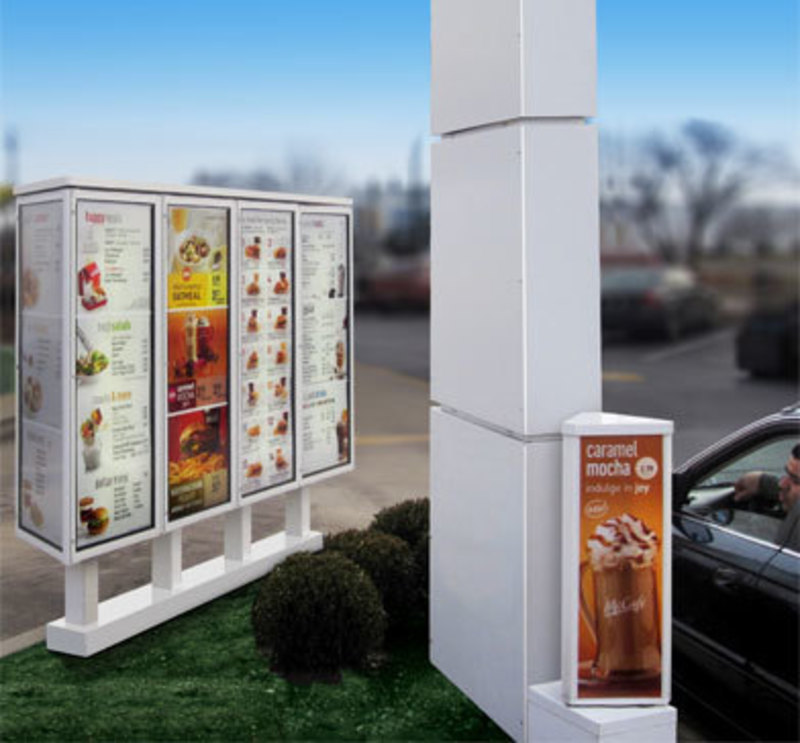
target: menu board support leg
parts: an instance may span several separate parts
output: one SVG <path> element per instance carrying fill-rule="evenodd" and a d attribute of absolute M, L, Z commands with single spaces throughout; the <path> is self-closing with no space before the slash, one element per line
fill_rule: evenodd
<path fill-rule="evenodd" d="M 285 530 L 288 537 L 302 537 L 310 532 L 310 493 L 307 487 L 302 487 L 287 494 L 285 498 Z"/>
<path fill-rule="evenodd" d="M 252 537 L 251 518 L 251 506 L 242 506 L 241 508 L 226 515 L 225 520 L 224 545 L 225 557 L 226 562 L 241 563 L 246 561 L 250 558 Z"/>
<path fill-rule="evenodd" d="M 152 584 L 154 589 L 160 589 L 171 592 L 181 584 L 182 566 L 182 533 L 180 529 L 154 539 L 152 543 Z"/>
<path fill-rule="evenodd" d="M 88 625 L 98 621 L 99 572 L 97 559 L 94 559 L 65 567 L 65 620 L 67 624 L 76 625 Z"/>

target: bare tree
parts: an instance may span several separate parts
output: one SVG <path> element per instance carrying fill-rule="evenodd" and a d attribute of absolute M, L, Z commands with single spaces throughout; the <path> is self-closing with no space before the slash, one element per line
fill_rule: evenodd
<path fill-rule="evenodd" d="M 691 120 L 683 125 L 676 136 L 670 139 L 658 135 L 647 138 L 642 148 L 642 161 L 632 177 L 633 201 L 632 212 L 644 236 L 654 250 L 668 260 L 675 260 L 681 245 L 690 264 L 698 263 L 712 227 L 738 203 L 749 188 L 766 176 L 776 180 L 794 176 L 794 167 L 787 159 L 767 150 L 750 146 L 724 127 L 714 122 Z M 677 238 L 669 219 L 670 203 L 682 207 L 685 216 L 682 240 Z"/>

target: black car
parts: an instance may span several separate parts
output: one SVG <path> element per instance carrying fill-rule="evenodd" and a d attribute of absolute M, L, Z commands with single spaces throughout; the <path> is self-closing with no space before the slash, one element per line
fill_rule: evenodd
<path fill-rule="evenodd" d="M 746 318 L 737 332 L 736 341 L 736 358 L 738 367 L 749 372 L 754 376 L 795 378 L 800 370 L 799 340 L 800 336 L 800 304 L 796 302 L 779 307 L 758 307 Z"/>
<path fill-rule="evenodd" d="M 601 313 L 603 331 L 622 332 L 637 338 L 651 337 L 663 337 L 672 341 L 689 332 L 711 328 L 718 320 L 718 302 L 715 294 L 701 284 L 694 273 L 686 267 L 658 265 L 611 265 L 603 267 L 601 274 Z"/>
<path fill-rule="evenodd" d="M 745 473 L 759 471 L 782 477 L 793 447 L 800 442 L 800 404 L 744 428 L 689 461 L 675 472 L 673 484 L 673 673 L 675 698 L 686 696 L 726 719 L 742 738 L 800 740 L 800 693 L 798 686 L 800 619 L 800 539 L 799 506 L 786 513 L 775 499 L 757 497 L 744 502 L 733 502 L 733 484 Z"/>

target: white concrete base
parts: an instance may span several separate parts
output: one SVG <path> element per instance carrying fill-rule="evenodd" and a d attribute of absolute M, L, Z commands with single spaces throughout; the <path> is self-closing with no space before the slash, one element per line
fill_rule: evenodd
<path fill-rule="evenodd" d="M 70 624 L 63 618 L 47 624 L 47 649 L 72 655 L 87 657 L 223 595 L 261 577 L 291 554 L 302 551 L 315 551 L 322 548 L 323 538 L 320 533 L 308 531 L 301 538 L 282 532 L 252 544 L 244 560 L 237 561 L 221 556 L 181 572 L 179 581 L 172 589 L 155 587 L 151 584 L 112 598 L 97 605 L 97 620 L 87 624 Z"/>
<path fill-rule="evenodd" d="M 564 703 L 562 681 L 530 686 L 528 696 L 528 743 L 541 743 L 547 741 L 568 741 L 576 743 L 662 743 L 675 743 L 677 731 L 677 709 L 668 705 L 657 707 L 569 707 Z"/>

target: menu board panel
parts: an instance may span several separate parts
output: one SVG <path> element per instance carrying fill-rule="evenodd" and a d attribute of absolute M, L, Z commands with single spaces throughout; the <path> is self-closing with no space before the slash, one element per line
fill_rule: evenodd
<path fill-rule="evenodd" d="M 350 378 L 349 285 L 349 226 L 347 214 L 304 214 L 301 218 L 303 345 L 304 352 L 300 371 L 303 381 L 302 422 L 303 472 L 306 476 L 351 462 Z"/>
<path fill-rule="evenodd" d="M 79 550 L 120 538 L 154 526 L 152 356 L 154 207 L 149 204 L 77 200 L 77 286 L 75 367 L 77 415 L 75 423 L 77 496 L 76 545 Z"/>
<path fill-rule="evenodd" d="M 59 430 L 62 426 L 62 357 L 61 322 L 52 317 L 46 317 L 24 311 L 20 326 L 21 335 L 20 380 L 20 392 L 23 421 L 34 421 Z"/>
<path fill-rule="evenodd" d="M 20 278 L 20 305 L 23 315 L 60 316 L 62 311 L 63 287 L 63 275 L 62 250 L 64 233 L 62 212 L 63 206 L 60 201 L 37 204 L 24 205 L 20 207 L 20 241 L 21 255 Z"/>
<path fill-rule="evenodd" d="M 19 361 L 19 417 L 20 425 L 19 454 L 19 527 L 60 549 L 64 540 L 61 507 L 64 495 L 64 466 L 62 449 L 63 409 L 63 348 L 62 332 L 64 221 L 64 204 L 60 201 L 21 205 L 19 211 L 20 256 L 18 281 L 20 310 L 18 347 Z"/>
<path fill-rule="evenodd" d="M 251 495 L 290 481 L 295 478 L 294 373 L 294 276 L 295 256 L 292 212 L 247 208 L 240 213 L 242 282 L 241 287 L 241 437 L 240 466 L 242 495 Z"/>
<path fill-rule="evenodd" d="M 169 210 L 168 249 L 169 270 L 168 275 L 168 308 L 226 306 L 228 301 L 227 295 L 228 279 L 228 214 L 226 209 L 173 206 Z"/>
<path fill-rule="evenodd" d="M 229 472 L 230 452 L 229 419 L 229 319 L 228 296 L 230 214 L 228 209 L 215 207 L 169 206 L 167 250 L 167 298 L 168 372 L 167 376 L 169 477 L 168 482 L 168 517 L 170 522 L 230 501 Z"/>
<path fill-rule="evenodd" d="M 169 498 L 168 511 L 170 520 L 181 518 L 227 502 L 229 497 L 228 469 L 229 445 L 227 405 L 214 408 L 177 415 L 170 418 L 168 430 L 169 475 Z"/>
<path fill-rule="evenodd" d="M 168 411 L 173 412 L 227 402 L 228 362 L 227 354 L 228 334 L 228 313 L 226 309 L 202 309 L 170 312 L 168 316 L 168 344 L 170 360 L 168 371 Z"/>
<path fill-rule="evenodd" d="M 61 432 L 45 426 L 27 422 L 22 424 L 20 434 L 20 461 L 19 468 L 20 486 L 19 523 L 21 528 L 36 535 L 54 546 L 60 547 L 63 543 L 62 508 L 63 487 L 66 477 L 63 465 Z"/>
<path fill-rule="evenodd" d="M 153 210 L 150 205 L 78 200 L 77 207 L 78 252 L 78 314 L 92 316 L 134 312 L 150 313 L 152 301 L 152 230 Z"/>

